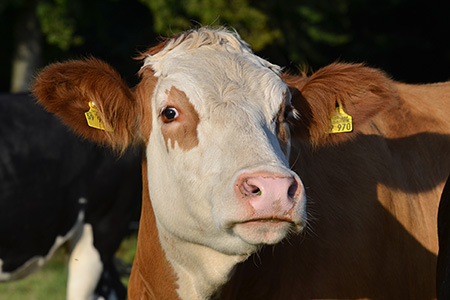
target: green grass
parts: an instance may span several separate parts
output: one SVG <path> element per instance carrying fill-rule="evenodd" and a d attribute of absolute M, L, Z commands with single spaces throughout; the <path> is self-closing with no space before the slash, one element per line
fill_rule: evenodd
<path fill-rule="evenodd" d="M 116 254 L 116 256 L 122 260 L 125 264 L 132 264 L 133 261 L 135 256 L 136 251 L 137 239 L 137 234 L 135 234 L 123 240 Z M 126 286 L 128 286 L 128 277 L 122 277 L 122 283 Z"/>
<path fill-rule="evenodd" d="M 0 283 L 0 300 L 64 300 L 66 296 L 66 291 L 67 273 L 68 269 L 67 264 L 68 256 L 63 249 L 59 249 L 54 256 L 43 268 L 36 272 L 21 280 L 12 282 Z M 133 235 L 123 241 L 116 255 L 126 263 L 132 263 L 136 249 L 136 240 L 137 236 Z M 121 280 L 126 286 L 129 281 L 126 277 Z"/>

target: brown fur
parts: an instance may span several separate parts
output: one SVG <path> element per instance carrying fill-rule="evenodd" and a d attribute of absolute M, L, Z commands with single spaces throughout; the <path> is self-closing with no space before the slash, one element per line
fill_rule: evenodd
<path fill-rule="evenodd" d="M 82 136 L 101 143 L 107 143 L 123 151 L 130 144 L 136 141 L 135 132 L 138 132 L 139 120 L 136 108 L 139 104 L 131 91 L 126 85 L 118 73 L 105 63 L 93 58 L 54 64 L 45 68 L 36 79 L 33 90 L 34 94 L 41 104 L 45 106 L 47 110 L 59 116 L 64 122 L 72 127 L 74 131 Z M 89 110 L 88 101 L 94 102 L 104 123 L 111 125 L 114 131 L 110 132 L 91 128 L 87 124 L 84 113 Z"/>
<path fill-rule="evenodd" d="M 273 247 L 266 247 L 256 256 L 239 265 L 230 281 L 222 292 L 222 299 L 433 299 L 435 295 L 434 283 L 437 246 L 436 221 L 438 203 L 444 182 L 450 172 L 450 104 L 450 83 L 427 85 L 409 85 L 396 83 L 379 71 L 359 65 L 333 64 L 320 70 L 309 77 L 288 75 L 283 77 L 293 90 L 293 104 L 303 117 L 292 127 L 293 149 L 291 164 L 303 181 L 309 198 L 310 231 Z M 118 74 L 105 64 L 94 59 L 49 65 L 37 79 L 33 92 L 48 109 L 58 115 L 78 133 L 100 143 L 109 143 L 121 149 L 136 141 L 147 142 L 151 131 L 150 100 L 156 80 L 151 69 L 147 66 L 140 71 L 142 81 L 136 89 L 136 97 L 125 85 Z M 154 215 L 147 190 L 145 188 L 137 254 L 129 286 L 129 299 L 176 299 L 176 278 L 159 243 Z M 337 102 L 355 119 L 353 133 L 328 134 L 329 120 Z M 110 133 L 88 127 L 84 115 L 88 108 L 87 101 L 95 101 L 103 120 L 115 129 Z M 143 171 L 144 187 L 148 187 L 145 161 Z M 188 132 L 194 132 L 192 125 Z"/>
<path fill-rule="evenodd" d="M 178 110 L 179 115 L 177 119 L 169 123 L 162 125 L 161 129 L 166 145 L 167 150 L 169 150 L 168 140 L 170 140 L 172 150 L 175 146 L 175 142 L 183 150 L 190 150 L 198 145 L 197 127 L 199 122 L 199 118 L 198 114 L 184 92 L 172 87 L 168 94 L 168 101 L 167 106 L 174 107 Z"/>
<path fill-rule="evenodd" d="M 415 299 L 422 300 L 435 298 L 435 274 L 437 246 L 436 218 L 439 199 L 445 180 L 450 172 L 450 83 L 426 85 L 407 85 L 394 82 L 378 71 L 359 65 L 333 64 L 308 77 L 290 75 L 286 82 L 295 85 L 293 102 L 304 118 L 294 129 L 293 151 L 291 164 L 304 183 L 308 199 L 307 210 L 310 216 L 309 230 L 302 236 L 292 237 L 279 245 L 264 248 L 262 252 L 238 266 L 232 279 L 223 290 L 221 299 Z M 355 120 L 353 133 L 327 134 L 329 118 L 337 100 Z"/>
<path fill-rule="evenodd" d="M 129 282 L 128 299 L 153 300 L 161 299 L 174 300 L 179 299 L 176 292 L 177 286 L 176 282 L 177 278 L 165 257 L 165 254 L 159 242 L 158 232 L 156 226 L 156 222 L 151 203 L 148 188 L 147 165 L 145 159 L 142 166 L 143 186 L 143 200 L 140 224 L 139 228 L 137 252 L 133 264 L 132 271 Z"/>
<path fill-rule="evenodd" d="M 289 128 L 288 121 L 286 118 L 286 110 L 288 109 L 286 100 L 287 94 L 285 94 L 283 98 L 284 98 L 280 106 L 280 108 L 276 118 L 277 120 L 276 129 L 277 133 L 277 137 L 280 143 L 281 148 L 283 152 L 287 157 L 288 155 L 288 147 L 290 140 L 290 132 Z M 294 107 L 290 107 L 291 110 Z"/>
<path fill-rule="evenodd" d="M 314 73 L 309 77 L 284 74 L 283 79 L 291 88 L 293 96 L 293 104 L 301 114 L 301 120 L 292 131 L 296 136 L 308 138 L 312 144 L 319 145 L 326 142 L 342 140 L 343 135 L 333 135 L 328 134 L 330 126 L 330 116 L 334 111 L 336 105 L 342 105 L 345 112 L 352 116 L 355 130 L 352 132 L 357 133 L 364 123 L 384 109 L 386 105 L 395 106 L 397 97 L 396 92 L 389 78 L 381 71 L 359 65 L 335 63 L 327 66 Z M 344 139 L 354 135 L 355 134 L 347 134 Z M 392 101 L 384 101 L 388 98 Z"/>
<path fill-rule="evenodd" d="M 151 134 L 152 126 L 152 122 L 151 101 L 157 80 L 152 69 L 150 67 L 146 67 L 139 71 L 139 74 L 141 81 L 136 88 L 135 95 L 141 105 L 139 106 L 141 110 L 138 115 L 140 116 L 140 131 L 141 135 L 140 137 L 146 145 Z"/>
<path fill-rule="evenodd" d="M 277 118 L 277 134 L 278 140 L 284 144 L 288 143 L 290 139 L 290 136 L 288 132 L 283 124 L 287 122 L 286 117 L 286 94 L 280 106 L 280 108 L 276 118 Z"/>

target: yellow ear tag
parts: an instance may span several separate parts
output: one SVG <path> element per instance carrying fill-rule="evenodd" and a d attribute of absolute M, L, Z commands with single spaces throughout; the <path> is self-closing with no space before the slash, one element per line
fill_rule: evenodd
<path fill-rule="evenodd" d="M 331 120 L 331 125 L 329 133 L 338 133 L 351 132 L 353 129 L 352 121 L 352 117 L 346 113 L 344 111 L 341 105 L 339 105 L 336 109 L 336 113 L 331 117 L 330 122 Z"/>
<path fill-rule="evenodd" d="M 98 109 L 94 106 L 96 105 L 91 101 L 88 102 L 90 108 L 89 111 L 85 112 L 85 116 L 88 124 L 91 127 L 102 130 L 106 130 L 110 132 L 114 131 L 108 126 L 110 128 L 106 129 L 98 113 Z"/>

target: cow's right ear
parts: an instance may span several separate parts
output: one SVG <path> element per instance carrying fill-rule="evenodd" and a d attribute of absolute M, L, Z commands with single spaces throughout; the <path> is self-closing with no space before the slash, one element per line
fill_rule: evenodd
<path fill-rule="evenodd" d="M 78 134 L 100 144 L 107 144 L 117 149 L 124 149 L 129 145 L 136 142 L 137 137 L 141 136 L 138 123 L 142 109 L 135 96 L 116 71 L 106 63 L 93 58 L 89 59 L 56 63 L 45 68 L 37 77 L 33 89 L 34 95 L 47 110 L 58 116 Z M 99 118 L 98 122 L 104 126 L 105 130 L 92 127 L 87 123 L 89 118 L 93 119 Z M 89 115 L 84 114 L 90 111 Z"/>
<path fill-rule="evenodd" d="M 300 115 L 298 119 L 294 121 L 291 127 L 291 136 L 308 140 L 312 145 L 317 146 L 345 141 L 353 138 L 367 126 L 374 117 L 384 111 L 398 105 L 400 101 L 392 80 L 381 71 L 358 64 L 334 63 L 319 70 L 310 76 L 284 74 L 283 79 L 290 88 L 292 96 L 292 103 Z M 351 132 L 337 133 L 330 133 L 331 118 L 336 115 L 336 107 L 352 117 L 353 128 Z"/>

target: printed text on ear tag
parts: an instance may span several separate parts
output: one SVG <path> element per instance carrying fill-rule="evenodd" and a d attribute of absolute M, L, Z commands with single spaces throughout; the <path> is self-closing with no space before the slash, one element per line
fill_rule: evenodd
<path fill-rule="evenodd" d="M 90 108 L 89 111 L 85 112 L 85 116 L 88 124 L 91 127 L 102 130 L 106 130 L 110 132 L 114 131 L 110 128 L 106 129 L 98 113 L 98 109 L 94 106 L 96 105 L 91 101 L 88 102 Z"/>
<path fill-rule="evenodd" d="M 341 105 L 339 105 L 336 109 L 335 114 L 331 117 L 330 122 L 331 120 L 331 125 L 329 133 L 338 133 L 351 132 L 353 129 L 352 121 L 352 117 L 344 112 L 344 111 Z"/>

